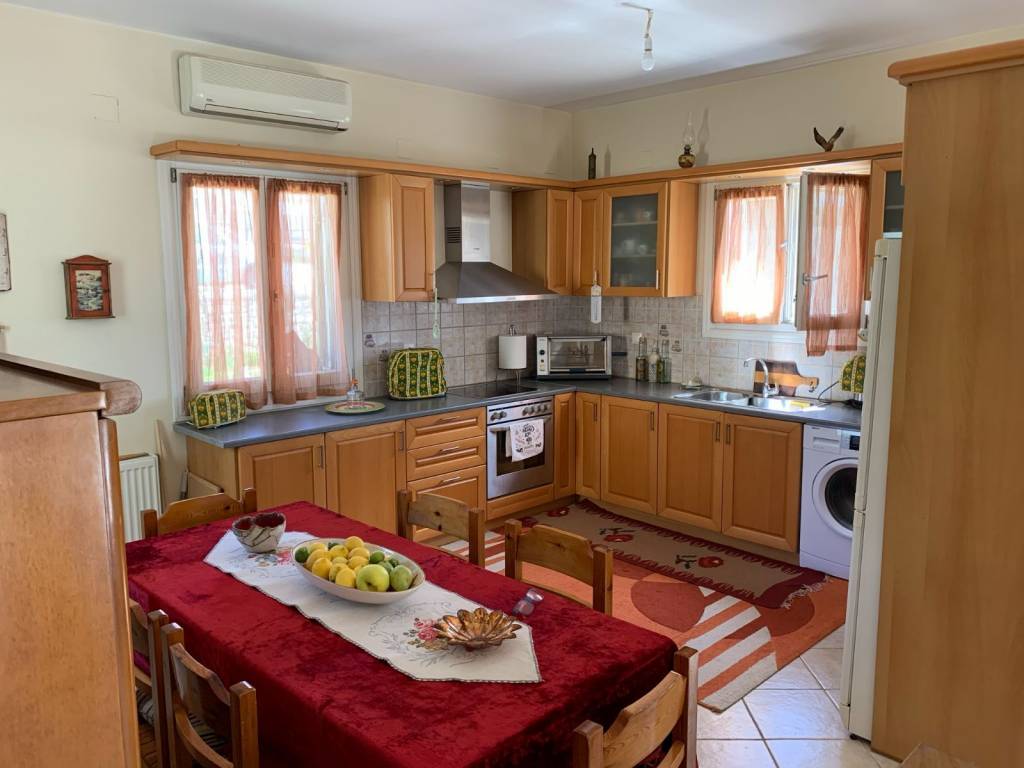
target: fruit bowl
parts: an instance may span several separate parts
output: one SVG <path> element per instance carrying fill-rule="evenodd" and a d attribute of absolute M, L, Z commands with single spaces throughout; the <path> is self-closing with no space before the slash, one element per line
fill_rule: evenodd
<path fill-rule="evenodd" d="M 231 529 L 238 540 L 250 553 L 265 553 L 275 551 L 285 530 L 286 524 L 286 519 L 284 515 L 278 512 L 266 512 L 253 515 L 244 515 L 233 522 Z"/>
<path fill-rule="evenodd" d="M 322 537 L 302 542 L 293 547 L 292 554 L 293 563 L 303 578 L 316 587 L 329 594 L 357 603 L 382 605 L 398 602 L 407 598 L 419 589 L 426 579 L 424 573 L 417 563 L 401 554 L 380 546 L 369 543 L 361 544 L 371 555 L 378 552 L 383 553 L 385 558 L 409 569 L 411 576 L 410 587 L 401 591 L 370 591 L 351 586 L 344 586 L 315 573 L 306 567 L 304 563 L 297 558 L 297 553 L 304 548 L 308 551 L 310 547 L 318 543 L 340 542 L 345 540 Z"/>

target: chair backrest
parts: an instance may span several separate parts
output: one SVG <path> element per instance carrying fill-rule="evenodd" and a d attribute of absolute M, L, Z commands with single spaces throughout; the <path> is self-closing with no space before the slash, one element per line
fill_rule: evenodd
<path fill-rule="evenodd" d="M 505 535 L 505 559 L 506 575 L 522 581 L 522 563 L 527 562 L 562 573 L 592 586 L 593 594 L 592 605 L 595 610 L 612 615 L 612 601 L 613 553 L 605 547 L 595 546 L 585 537 L 541 524 L 525 530 L 519 520 L 506 522 Z M 564 595 L 573 599 L 573 595 Z"/>
<path fill-rule="evenodd" d="M 224 493 L 186 499 L 169 504 L 164 514 L 159 516 L 155 510 L 150 509 L 143 512 L 144 538 L 149 538 L 245 514 L 255 514 L 257 510 L 256 489 L 244 489 L 241 502 Z"/>
<path fill-rule="evenodd" d="M 697 651 L 686 646 L 675 653 L 673 670 L 643 697 L 624 708 L 606 732 L 596 723 L 587 720 L 573 732 L 573 768 L 633 768 L 664 744 L 671 734 L 671 740 L 656 768 L 696 768 L 697 666 Z"/>
<path fill-rule="evenodd" d="M 144 695 L 152 700 L 154 737 L 161 766 L 168 766 L 168 754 L 167 719 L 162 699 L 163 695 L 163 675 L 161 630 L 169 621 L 167 614 L 161 610 L 152 611 L 147 615 L 139 604 L 129 598 L 129 623 L 133 655 L 144 658 L 148 665 L 148 671 L 140 668 L 137 663 L 137 659 L 133 658 L 133 673 L 136 685 Z"/>
<path fill-rule="evenodd" d="M 185 651 L 183 631 L 179 625 L 172 623 L 162 628 L 166 710 L 169 716 L 170 751 L 174 767 L 191 766 L 193 760 L 206 768 L 258 768 L 259 761 L 256 695 L 255 689 L 246 682 L 239 682 L 226 690 L 218 676 Z M 214 749 L 197 729 L 196 723 L 200 723 L 230 746 L 230 760 Z"/>
<path fill-rule="evenodd" d="M 450 498 L 429 494 L 419 494 L 414 497 L 406 490 L 398 491 L 397 514 L 397 528 L 398 534 L 410 540 L 414 539 L 413 526 L 420 526 L 435 530 L 468 542 L 469 546 L 468 561 L 481 567 L 485 567 L 485 517 L 482 511 Z"/>

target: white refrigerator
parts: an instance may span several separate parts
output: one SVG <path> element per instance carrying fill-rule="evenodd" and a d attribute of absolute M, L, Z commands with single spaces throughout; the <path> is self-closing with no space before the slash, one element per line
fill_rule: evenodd
<path fill-rule="evenodd" d="M 878 616 L 892 387 L 901 238 L 877 240 L 872 275 L 872 290 L 867 325 L 868 338 L 861 431 L 860 458 L 855 492 L 853 537 L 839 710 L 850 732 L 864 739 L 871 739 Z"/>

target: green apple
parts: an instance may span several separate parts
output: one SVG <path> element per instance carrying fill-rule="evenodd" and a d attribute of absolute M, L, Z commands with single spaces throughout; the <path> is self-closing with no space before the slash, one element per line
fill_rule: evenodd
<path fill-rule="evenodd" d="M 390 583 L 388 571 L 378 564 L 367 564 L 360 569 L 357 576 L 356 585 L 357 589 L 364 591 L 379 592 L 387 592 Z"/>
<path fill-rule="evenodd" d="M 403 591 L 408 590 L 412 583 L 413 577 L 412 571 L 406 565 L 399 565 L 391 572 L 390 579 L 391 588 L 395 591 Z"/>

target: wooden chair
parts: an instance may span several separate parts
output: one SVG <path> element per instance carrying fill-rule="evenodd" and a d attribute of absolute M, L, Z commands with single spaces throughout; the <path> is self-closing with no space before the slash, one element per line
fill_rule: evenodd
<path fill-rule="evenodd" d="M 685 646 L 674 654 L 674 669 L 643 697 L 624 708 L 607 731 L 593 721 L 585 721 L 573 731 L 573 768 L 631 768 L 642 762 L 660 747 L 666 747 L 657 768 L 696 768 L 697 670 L 697 651 Z"/>
<path fill-rule="evenodd" d="M 412 526 L 420 526 L 432 529 L 468 542 L 469 546 L 468 561 L 480 567 L 485 567 L 485 518 L 482 510 L 469 507 L 464 503 L 445 497 L 428 494 L 420 494 L 414 498 L 407 490 L 398 491 L 397 512 L 397 530 L 399 535 L 410 540 L 414 540 Z"/>
<path fill-rule="evenodd" d="M 226 689 L 218 676 L 200 663 L 185 650 L 183 629 L 175 622 L 161 628 L 164 676 L 164 699 L 168 720 L 170 768 L 191 768 L 193 761 L 204 768 L 259 768 L 256 691 L 248 682 L 240 682 Z"/>
<path fill-rule="evenodd" d="M 140 737 L 140 757 L 144 766 L 157 766 L 165 768 L 169 765 L 167 747 L 167 721 L 162 703 L 162 649 L 160 631 L 169 621 L 167 614 L 160 610 L 146 614 L 138 603 L 129 598 L 129 620 L 132 652 L 148 661 L 149 672 L 143 670 L 133 662 L 133 673 L 138 694 L 137 701 L 140 711 L 146 707 L 152 707 L 152 725 L 140 719 L 139 725 Z"/>
<path fill-rule="evenodd" d="M 548 526 L 539 524 L 525 530 L 519 520 L 506 522 L 505 535 L 505 567 L 507 576 L 522 581 L 522 563 L 527 562 L 562 573 L 592 586 L 593 591 L 592 606 L 595 610 L 611 615 L 612 603 L 613 553 L 605 547 L 595 546 L 585 537 Z M 543 588 L 580 602 L 577 598 L 547 586 Z"/>
<path fill-rule="evenodd" d="M 243 491 L 241 502 L 227 494 L 222 493 L 182 500 L 169 504 L 164 514 L 160 517 L 154 509 L 143 510 L 144 537 L 149 538 L 245 514 L 255 514 L 257 510 L 256 489 L 249 488 Z"/>

